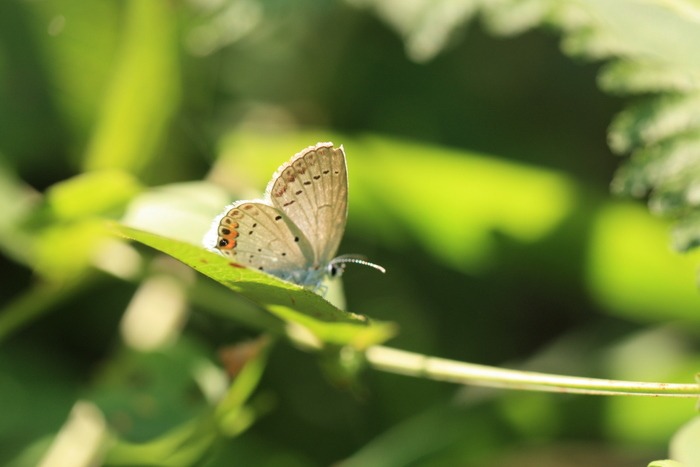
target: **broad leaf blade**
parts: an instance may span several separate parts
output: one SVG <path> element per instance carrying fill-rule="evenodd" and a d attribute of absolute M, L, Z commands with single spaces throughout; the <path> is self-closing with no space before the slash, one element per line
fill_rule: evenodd
<path fill-rule="evenodd" d="M 263 273 L 230 262 L 223 257 L 191 244 L 171 239 L 147 232 L 115 224 L 114 229 L 119 235 L 151 247 L 175 258 L 253 302 L 281 319 L 297 331 L 300 327 L 310 332 L 314 338 L 324 343 L 342 345 L 348 344 L 360 349 L 383 342 L 392 336 L 395 331 L 393 324 L 372 322 L 366 317 L 342 311 L 335 307 L 318 295 L 304 288 Z"/>

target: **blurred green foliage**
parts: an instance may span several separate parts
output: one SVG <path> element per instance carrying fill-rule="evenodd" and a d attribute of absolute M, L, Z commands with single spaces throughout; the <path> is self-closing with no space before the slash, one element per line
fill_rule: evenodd
<path fill-rule="evenodd" d="M 0 317 L 0 464 L 19 467 L 61 457 L 77 441 L 85 457 L 72 465 L 326 465 L 633 466 L 670 456 L 691 466 L 697 457 L 692 403 L 685 400 L 615 399 L 507 392 L 454 386 L 363 369 L 361 348 L 396 334 L 388 345 L 454 359 L 582 376 L 688 382 L 697 368 L 700 300 L 694 281 L 696 254 L 681 256 L 669 249 L 670 223 L 651 217 L 643 206 L 608 195 L 609 181 L 621 193 L 651 195 L 652 207 L 683 220 L 674 238 L 679 249 L 696 243 L 692 187 L 697 149 L 697 70 L 695 7 L 680 1 L 674 9 L 657 2 L 605 1 L 394 2 L 386 1 L 136 0 L 87 2 L 75 0 L 8 0 L 0 3 L 0 260 L 3 272 Z M 343 277 L 348 316 L 310 293 L 228 266 L 198 246 L 212 219 L 231 200 L 258 197 L 275 169 L 300 149 L 327 139 L 343 145 L 348 155 L 351 212 L 341 253 L 361 253 L 387 268 L 387 275 L 351 266 Z M 618 93 L 649 93 L 648 100 L 625 109 L 610 128 L 611 148 L 635 155 L 614 179 L 617 162 L 606 145 L 606 127 L 625 103 L 595 89 L 598 65 L 563 57 L 554 32 L 563 36 L 562 50 L 582 58 L 610 58 L 597 80 L 604 89 Z M 225 275 L 235 293 L 206 278 Z M 481 20 L 466 30 L 465 22 L 478 12 Z M 200 276 L 168 254 L 205 273 Z M 127 243 L 115 231 L 141 242 Z M 116 220 L 140 230 L 115 227 Z"/>

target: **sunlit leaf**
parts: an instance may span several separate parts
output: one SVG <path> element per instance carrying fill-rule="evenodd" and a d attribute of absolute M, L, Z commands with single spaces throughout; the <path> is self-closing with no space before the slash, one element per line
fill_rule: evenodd
<path fill-rule="evenodd" d="M 382 342 L 392 336 L 395 330 L 392 324 L 372 322 L 367 317 L 341 311 L 318 295 L 304 288 L 231 262 L 219 255 L 210 252 L 201 247 L 115 224 L 114 230 L 127 238 L 133 239 L 169 255 L 179 260 L 255 303 L 292 326 L 306 329 L 320 341 L 336 344 L 349 344 L 361 349 Z"/>
<path fill-rule="evenodd" d="M 141 189 L 139 182 L 126 172 L 114 171 L 96 171 L 86 173 L 53 185 L 46 193 L 47 201 L 53 215 L 60 220 L 68 221 L 90 216 L 110 214 L 125 206 L 128 201 Z"/>
<path fill-rule="evenodd" d="M 670 66 L 649 60 L 619 60 L 608 63 L 601 71 L 598 81 L 601 87 L 606 91 L 619 94 L 626 94 L 660 92 L 688 92 L 697 90 L 700 85 L 700 71 L 678 68 L 674 68 Z"/>
<path fill-rule="evenodd" d="M 662 327 L 633 334 L 607 350 L 603 359 L 607 374 L 614 379 L 638 381 L 675 381 L 693 383 L 693 376 L 700 363 L 700 359 L 692 350 L 692 337 L 684 333 L 683 329 L 671 327 Z M 635 397 L 606 398 L 606 408 L 604 420 L 606 433 L 614 439 L 647 445 L 663 445 L 681 425 L 693 416 L 694 399 L 671 399 L 659 400 L 654 405 Z"/>
<path fill-rule="evenodd" d="M 700 245 L 700 214 L 695 213 L 685 218 L 674 226 L 672 238 L 674 248 L 679 251 L 687 251 Z"/>
<path fill-rule="evenodd" d="M 601 208 L 592 227 L 587 270 L 590 286 L 596 298 L 610 310 L 635 319 L 665 321 L 676 318 L 689 320 L 697 322 L 700 318 L 700 296 L 697 292 L 694 277 L 698 262 L 698 255 L 681 255 L 671 250 L 668 237 L 670 227 L 668 223 L 651 217 L 639 206 L 620 203 Z"/>
<path fill-rule="evenodd" d="M 653 99 L 648 99 L 621 112 L 612 123 L 609 136 L 611 148 L 618 152 L 624 153 L 636 148 L 658 143 L 668 138 L 682 135 L 700 129 L 700 94 L 683 95 L 677 94 Z"/>
<path fill-rule="evenodd" d="M 164 2 L 144 2 L 131 0 L 125 3 L 125 16 L 126 26 L 122 48 L 118 56 L 110 85 L 104 100 L 100 117 L 85 157 L 84 166 L 88 169 L 120 168 L 132 172 L 141 171 L 153 157 L 176 106 L 179 91 L 177 77 L 179 73 L 174 35 L 176 31 L 175 9 Z"/>
<path fill-rule="evenodd" d="M 51 224 L 41 231 L 34 239 L 33 251 L 35 256 L 34 267 L 39 274 L 53 282 L 60 283 L 66 283 L 77 279 L 92 266 L 94 255 L 103 244 L 107 233 L 103 221 L 95 218 L 82 220 L 76 222 Z"/>
<path fill-rule="evenodd" d="M 373 238 L 385 237 L 386 244 L 400 245 L 410 235 L 429 252 L 447 264 L 457 268 L 472 271 L 481 269 L 491 261 L 495 246 L 494 231 L 523 242 L 534 242 L 552 232 L 574 209 L 578 194 L 576 184 L 559 173 L 502 161 L 483 155 L 376 136 L 357 138 L 340 135 L 326 135 L 336 144 L 344 144 L 348 162 L 350 216 L 348 229 L 353 229 L 356 220 L 364 223 L 361 232 Z M 278 134 L 273 138 L 267 135 L 248 132 L 229 135 L 223 147 L 224 154 L 213 173 L 215 179 L 224 178 L 247 181 L 263 187 L 276 166 L 298 147 L 305 147 L 314 136 L 304 133 Z"/>
<path fill-rule="evenodd" d="M 683 465 L 688 467 L 696 465 L 700 465 L 700 443 L 697 442 L 700 437 L 700 417 L 695 417 L 681 428 L 674 436 L 671 442 L 670 451 L 671 458 Z"/>
<path fill-rule="evenodd" d="M 0 164 L 0 200 L 13 200 L 3 204 L 3 214 L 0 218 L 0 249 L 5 254 L 25 264 L 31 264 L 32 259 L 31 248 L 31 234 L 25 231 L 22 225 L 33 210 L 39 199 L 38 194 L 22 183 L 4 164 Z"/>
<path fill-rule="evenodd" d="M 639 197 L 644 196 L 654 188 L 660 185 L 676 182 L 683 177 L 687 176 L 688 171 L 697 170 L 700 165 L 700 134 L 692 133 L 660 144 L 647 147 L 636 151 L 628 163 L 618 173 L 612 183 L 612 188 L 616 193 Z"/>
<path fill-rule="evenodd" d="M 695 164 L 698 144 L 687 145 L 688 134 L 696 134 L 700 127 L 700 58 L 696 45 L 700 40 L 700 9 L 697 4 L 689 1 L 669 2 L 664 1 L 608 0 L 567 1 L 536 0 L 520 1 L 504 0 L 480 2 L 477 7 L 473 0 L 452 1 L 451 7 L 456 12 L 450 22 L 439 21 L 445 7 L 443 2 L 413 2 L 412 8 L 397 9 L 391 0 L 354 0 L 354 4 L 370 7 L 403 37 L 410 57 L 416 60 L 427 60 L 446 48 L 447 38 L 479 12 L 492 33 L 511 34 L 544 25 L 561 31 L 563 49 L 567 54 L 591 60 L 611 60 L 603 67 L 599 80 L 601 87 L 609 92 L 629 94 L 647 94 L 644 99 L 630 105 L 615 118 L 610 128 L 609 143 L 613 150 L 620 153 L 634 153 L 633 161 L 617 174 L 613 186 L 616 191 L 644 197 L 650 191 L 654 192 L 650 205 L 654 212 L 665 215 L 689 216 L 695 205 L 687 199 L 694 198 L 700 171 L 684 174 L 683 178 L 674 176 L 688 164 Z M 415 39 L 429 34 L 436 28 L 442 28 L 440 34 L 434 37 L 429 48 L 416 49 Z M 695 217 L 687 217 L 682 233 L 686 238 L 700 230 L 688 228 Z M 700 244 L 700 238 L 686 239 L 684 249 Z"/>
<path fill-rule="evenodd" d="M 651 462 L 648 466 L 649 467 L 687 467 L 686 464 L 683 464 L 679 462 L 672 460 L 659 460 Z"/>

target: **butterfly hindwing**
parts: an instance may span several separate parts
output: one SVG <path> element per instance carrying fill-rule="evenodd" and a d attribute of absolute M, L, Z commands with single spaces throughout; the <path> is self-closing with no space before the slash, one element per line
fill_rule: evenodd
<path fill-rule="evenodd" d="M 296 228 L 294 229 L 279 210 L 263 202 L 249 201 L 242 201 L 232 204 L 218 221 L 218 236 L 216 248 L 224 255 L 245 266 L 267 272 L 286 279 L 290 276 L 284 272 L 301 270 L 308 267 L 307 261 L 302 251 L 303 242 L 307 242 Z M 304 245 L 307 250 L 308 245 Z"/>
<path fill-rule="evenodd" d="M 267 193 L 272 204 L 282 211 L 302 232 L 311 246 L 312 264 L 316 267 L 324 267 L 336 254 L 344 231 L 347 215 L 348 182 L 345 155 L 342 147 L 335 149 L 331 143 L 320 143 L 302 151 L 293 157 L 290 161 L 279 168 L 268 187 Z"/>
<path fill-rule="evenodd" d="M 317 287 L 327 273 L 329 264 L 337 251 L 344 231 L 347 215 L 348 182 L 345 155 L 342 147 L 334 148 L 332 143 L 320 143 L 302 150 L 279 168 L 268 185 L 264 200 L 239 201 L 229 206 L 215 221 L 204 241 L 206 247 L 219 252 L 239 264 L 266 272 L 298 284 Z"/>

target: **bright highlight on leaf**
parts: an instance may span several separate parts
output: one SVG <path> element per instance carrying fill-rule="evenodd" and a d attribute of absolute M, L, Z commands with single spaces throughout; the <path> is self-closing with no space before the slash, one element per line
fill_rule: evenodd
<path fill-rule="evenodd" d="M 119 225 L 113 225 L 114 231 L 120 235 L 147 245 L 173 257 L 248 299 L 286 323 L 304 327 L 323 343 L 338 345 L 350 345 L 359 349 L 383 342 L 394 334 L 396 328 L 390 323 L 371 322 L 367 317 L 342 311 L 336 308 L 320 296 L 304 288 L 231 262 L 219 255 L 207 251 L 197 246 Z"/>

